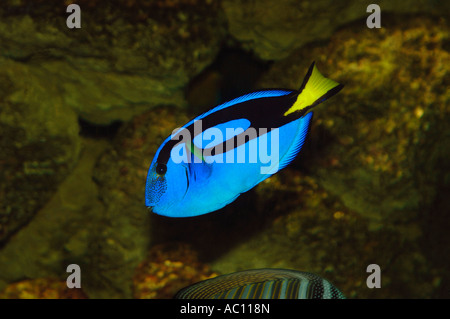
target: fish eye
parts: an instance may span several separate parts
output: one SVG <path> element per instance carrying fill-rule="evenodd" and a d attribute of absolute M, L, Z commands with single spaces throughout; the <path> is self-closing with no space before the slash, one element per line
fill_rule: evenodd
<path fill-rule="evenodd" d="M 167 170 L 167 166 L 164 164 L 158 163 L 155 170 L 158 175 L 163 175 L 165 174 Z"/>

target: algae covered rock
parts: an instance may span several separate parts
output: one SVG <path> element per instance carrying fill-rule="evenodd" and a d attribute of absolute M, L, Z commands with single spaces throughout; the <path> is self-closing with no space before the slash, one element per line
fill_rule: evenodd
<path fill-rule="evenodd" d="M 92 171 L 98 156 L 104 152 L 107 142 L 83 138 L 81 142 L 80 158 L 70 174 L 60 183 L 51 199 L 37 212 L 29 223 L 23 227 L 7 241 L 0 251 L 0 289 L 8 283 L 14 283 L 27 278 L 31 279 L 53 277 L 62 281 L 66 280 L 69 275 L 66 270 L 69 264 L 78 264 L 81 268 L 82 285 L 84 289 L 84 277 L 91 272 L 88 267 L 86 260 L 87 253 L 96 237 L 96 231 L 101 223 L 104 209 L 98 198 L 98 192 L 96 184 L 92 180 Z"/>
<path fill-rule="evenodd" d="M 330 101 L 316 109 L 312 130 L 310 147 L 318 154 L 309 167 L 312 174 L 318 177 L 319 184 L 342 200 L 346 206 L 368 218 L 375 228 L 383 220 L 402 221 L 418 217 L 419 210 L 425 199 L 423 189 L 427 182 L 418 182 L 419 177 L 433 182 L 438 176 L 448 174 L 445 167 L 435 165 L 449 155 L 448 130 L 443 123 L 448 122 L 450 101 L 448 68 L 450 56 L 445 47 L 450 34 L 448 25 L 443 21 L 438 24 L 426 19 L 416 19 L 400 25 L 390 21 L 390 29 L 354 31 L 347 28 L 335 34 L 328 45 L 309 47 L 295 52 L 287 59 L 276 64 L 268 75 L 264 86 L 272 86 L 273 79 L 279 79 L 286 87 L 298 87 L 300 79 L 310 62 L 316 60 L 318 67 L 329 77 L 345 84 L 344 89 Z M 439 189 L 429 190 L 427 197 L 438 196 Z M 431 159 L 429 150 L 439 151 Z"/>
<path fill-rule="evenodd" d="M 234 0 L 223 0 L 223 8 L 227 18 L 230 33 L 248 49 L 253 51 L 261 58 L 267 60 L 279 60 L 285 58 L 296 49 L 310 42 L 328 39 L 338 28 L 358 19 L 365 19 L 370 15 L 366 11 L 370 2 L 357 0 L 343 1 L 317 0 L 313 1 L 305 0 L 268 0 L 256 1 Z M 443 12 L 450 12 L 450 5 L 446 2 L 422 1 L 418 0 L 400 1 L 380 1 L 375 2 L 380 6 L 382 15 L 389 13 L 405 14 L 410 13 L 427 13 L 439 15 Z M 361 28 L 365 28 L 365 21 L 361 21 Z M 382 17 L 382 26 L 384 26 L 384 21 Z"/>
<path fill-rule="evenodd" d="M 0 202 L 0 240 L 5 244 L 0 253 L 0 287 L 27 278 L 56 277 L 61 290 L 67 264 L 75 263 L 81 266 L 83 291 L 91 298 L 168 298 L 180 287 L 214 274 L 257 268 L 288 268 L 317 273 L 331 280 L 349 297 L 447 297 L 449 278 L 448 193 L 450 189 L 449 144 L 449 26 L 445 20 L 384 15 L 388 12 L 408 13 L 420 11 L 438 13 L 449 7 L 447 2 L 412 1 L 400 2 L 381 1 L 382 29 L 369 29 L 365 27 L 366 5 L 358 1 L 339 3 L 324 1 L 224 1 L 192 0 L 156 1 L 78 1 L 82 11 L 82 28 L 70 30 L 65 26 L 67 1 L 7 0 L 0 8 Z M 233 77 L 242 80 L 233 69 L 250 70 L 239 66 L 212 69 L 202 86 L 184 99 L 184 88 L 215 59 L 224 38 L 226 21 L 232 37 L 262 60 L 277 60 L 259 84 L 263 87 L 298 88 L 308 67 L 314 59 L 321 73 L 346 85 L 339 94 L 316 108 L 310 135 L 298 159 L 288 167 L 217 212 L 193 218 L 168 218 L 151 214 L 143 204 L 147 170 L 156 150 L 173 129 L 189 121 L 183 109 L 186 105 L 203 110 L 218 99 L 219 86 Z M 125 122 L 113 140 L 91 141 L 79 135 L 78 117 L 84 123 L 107 124 L 117 120 Z M 50 282 L 37 280 L 17 290 L 8 287 L 6 296 L 69 297 Z M 367 289 L 365 268 L 373 262 L 381 266 L 383 289 Z M 177 241 L 190 245 L 173 246 L 156 244 Z M 329 44 L 315 41 L 331 38 Z M 32 221 L 24 226 L 39 211 Z"/>
<path fill-rule="evenodd" d="M 159 104 L 174 104 L 180 107 L 184 105 L 184 88 L 191 78 L 212 62 L 216 55 L 223 37 L 223 22 L 217 2 L 203 1 L 156 1 L 146 2 L 124 1 L 107 2 L 93 1 L 78 1 L 81 11 L 81 29 L 69 29 L 66 25 L 67 15 L 63 1 L 10 1 L 0 7 L 0 37 L 2 41 L 1 55 L 28 65 L 39 64 L 43 72 L 43 78 L 55 81 L 55 89 L 64 93 L 62 102 L 71 107 L 79 116 L 93 123 L 107 124 L 115 120 L 127 120 Z"/>
<path fill-rule="evenodd" d="M 86 259 L 90 272 L 86 287 L 86 291 L 94 297 L 105 296 L 132 297 L 132 278 L 136 267 L 145 257 L 149 247 L 153 242 L 150 214 L 144 203 L 144 193 L 147 171 L 155 152 L 164 139 L 169 136 L 174 128 L 182 125 L 188 120 L 185 116 L 174 111 L 175 107 L 165 106 L 136 117 L 129 123 L 121 128 L 111 147 L 99 158 L 93 176 L 99 188 L 99 197 L 105 207 L 105 213 L 101 216 L 101 221 L 97 226 L 96 234 L 91 242 Z"/>
<path fill-rule="evenodd" d="M 260 84 L 265 87 L 298 87 L 310 63 L 314 60 L 324 75 L 346 85 L 344 89 L 331 100 L 316 108 L 309 139 L 300 154 L 302 158 L 287 168 L 285 172 L 301 168 L 317 186 L 308 198 L 293 200 L 295 192 L 302 198 L 301 187 L 278 185 L 279 190 L 286 189 L 277 195 L 276 188 L 267 188 L 273 195 L 274 204 L 266 203 L 272 196 L 264 195 L 264 207 L 271 207 L 285 214 L 265 232 L 214 262 L 213 269 L 224 273 L 238 267 L 261 266 L 267 264 L 317 272 L 330 271 L 334 282 L 350 297 L 446 297 L 449 280 L 446 270 L 450 263 L 448 251 L 448 192 L 450 181 L 448 161 L 450 154 L 449 127 L 450 103 L 448 67 L 450 60 L 448 48 L 449 26 L 443 19 L 437 22 L 422 17 L 406 22 L 385 21 L 391 28 L 378 30 L 358 30 L 352 25 L 336 33 L 328 44 L 311 45 L 293 52 L 287 59 L 275 63 Z M 361 273 L 373 261 L 389 271 L 383 273 L 383 291 L 368 291 Z M 284 175 L 281 173 L 255 189 L 259 192 Z"/>
<path fill-rule="evenodd" d="M 199 261 L 197 252 L 188 245 L 181 243 L 174 243 L 170 244 L 156 245 L 149 251 L 145 260 L 140 263 L 136 270 L 133 280 L 133 297 L 139 299 L 171 299 L 181 289 L 197 282 L 217 276 L 217 274 L 212 272 L 208 266 Z"/>
<path fill-rule="evenodd" d="M 8 285 L 4 290 L 0 292 L 0 299 L 87 299 L 87 297 L 80 288 L 73 289 L 69 289 L 65 281 L 60 281 L 53 278 L 37 278 L 39 279 L 26 280 Z"/>
<path fill-rule="evenodd" d="M 284 268 L 317 273 L 329 279 L 349 298 L 423 298 L 439 295 L 440 282 L 444 277 L 437 267 L 432 265 L 421 250 L 421 243 L 417 241 L 420 231 L 417 225 L 403 225 L 400 231 L 386 227 L 381 229 L 369 231 L 369 223 L 365 217 L 345 206 L 339 198 L 323 189 L 316 179 L 294 169 L 287 168 L 258 185 L 255 190 L 257 206 L 252 213 L 266 218 L 265 226 L 261 228 L 251 223 L 247 224 L 247 231 L 253 231 L 253 236 L 244 240 L 237 241 L 233 249 L 224 252 L 218 257 L 210 261 L 211 270 L 224 274 L 242 270 L 260 268 Z M 369 289 L 366 284 L 367 276 L 366 267 L 374 262 L 382 268 L 382 289 Z"/>
<path fill-rule="evenodd" d="M 46 70 L 38 66 L 26 66 L 21 63 L 0 57 L 0 181 L 0 243 L 5 241 L 8 237 L 28 222 L 41 207 L 51 198 L 61 181 L 70 173 L 78 159 L 80 149 L 79 130 L 76 114 L 62 102 L 63 96 L 56 87 L 56 83 L 50 79 L 46 79 Z"/>

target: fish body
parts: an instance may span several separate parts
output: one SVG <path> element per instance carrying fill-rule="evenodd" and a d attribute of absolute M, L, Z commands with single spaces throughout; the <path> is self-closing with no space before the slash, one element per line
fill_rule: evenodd
<path fill-rule="evenodd" d="M 310 273 L 287 269 L 253 269 L 220 276 L 193 284 L 180 290 L 174 297 L 177 299 L 346 299 L 340 290 L 333 285 L 327 280 L 317 275 Z"/>
<path fill-rule="evenodd" d="M 234 201 L 237 197 L 289 164 L 299 152 L 307 135 L 312 115 L 311 108 L 338 92 L 344 86 L 322 76 L 313 63 L 309 69 L 301 87 L 298 91 L 280 89 L 259 91 L 244 95 L 222 104 L 199 116 L 173 132 L 162 144 L 157 151 L 148 171 L 145 193 L 145 203 L 155 213 L 171 217 L 187 217 L 200 215 L 215 211 Z"/>

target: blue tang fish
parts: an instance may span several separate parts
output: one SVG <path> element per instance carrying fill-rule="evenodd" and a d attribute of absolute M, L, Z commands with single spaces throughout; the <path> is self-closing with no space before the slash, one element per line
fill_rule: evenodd
<path fill-rule="evenodd" d="M 255 269 L 251 270 L 242 271 L 220 276 L 193 284 L 180 290 L 174 297 L 177 299 L 346 299 L 342 292 L 327 280 L 317 275 L 310 273 L 287 269 Z"/>
<path fill-rule="evenodd" d="M 241 194 L 249 190 L 290 163 L 299 152 L 307 135 L 313 113 L 309 111 L 315 106 L 340 91 L 343 85 L 322 76 L 313 61 L 299 90 L 274 89 L 258 91 L 244 95 L 222 104 L 193 119 L 182 127 L 174 130 L 158 149 L 151 164 L 148 172 L 145 190 L 145 204 L 156 214 L 172 217 L 187 217 L 201 215 L 215 211 L 231 203 Z"/>

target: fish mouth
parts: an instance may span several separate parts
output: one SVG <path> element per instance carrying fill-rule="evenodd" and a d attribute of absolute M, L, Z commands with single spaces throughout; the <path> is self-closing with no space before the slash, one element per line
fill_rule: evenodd
<path fill-rule="evenodd" d="M 153 213 L 153 206 L 148 206 L 147 208 L 150 213 Z"/>

